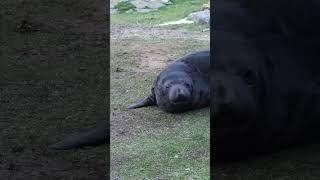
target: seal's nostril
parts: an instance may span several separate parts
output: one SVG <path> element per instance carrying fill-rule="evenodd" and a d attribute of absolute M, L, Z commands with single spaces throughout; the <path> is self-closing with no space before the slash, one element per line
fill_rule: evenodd
<path fill-rule="evenodd" d="M 181 100 L 185 99 L 184 98 L 183 94 L 179 93 L 181 94 L 178 94 L 178 98 L 177 99 L 181 101 Z"/>
<path fill-rule="evenodd" d="M 182 102 L 186 100 L 187 99 L 185 95 L 186 94 L 181 93 L 177 93 L 177 95 L 175 99 L 174 98 L 174 102 Z"/>

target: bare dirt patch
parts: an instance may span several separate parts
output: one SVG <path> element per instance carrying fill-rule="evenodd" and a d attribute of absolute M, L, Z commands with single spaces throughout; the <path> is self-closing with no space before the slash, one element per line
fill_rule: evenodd
<path fill-rule="evenodd" d="M 168 47 L 164 47 L 158 46 L 146 45 L 143 50 L 142 48 L 139 54 L 140 57 L 139 58 L 140 62 L 139 69 L 146 69 L 150 70 L 155 69 L 161 69 L 167 65 L 170 61 L 172 61 L 171 56 L 170 56 Z"/>
<path fill-rule="evenodd" d="M 190 40 L 207 42 L 209 45 L 210 39 L 210 32 L 204 32 L 192 31 L 184 29 L 175 29 L 155 27 L 146 27 L 138 25 L 127 24 L 123 24 L 111 23 L 111 30 L 110 34 L 111 40 L 111 55 L 112 59 L 114 56 L 132 59 L 132 65 L 130 65 L 131 70 L 135 72 L 143 72 L 143 73 L 154 70 L 161 70 L 170 63 L 171 63 L 178 57 L 177 54 L 181 53 L 176 51 L 183 49 L 183 47 L 190 48 L 181 42 Z M 181 43 L 179 46 L 172 42 L 176 40 L 178 44 Z M 117 71 L 123 71 L 120 66 Z M 179 56 L 184 55 L 180 54 Z"/>
<path fill-rule="evenodd" d="M 116 40 L 133 38 L 150 39 L 192 39 L 197 40 L 210 41 L 210 32 L 208 31 L 203 32 L 197 31 L 192 31 L 185 29 L 171 29 L 168 27 L 146 27 L 141 25 L 135 24 L 136 25 L 128 24 L 120 24 L 112 23 L 110 30 L 111 39 L 118 39 Z"/>

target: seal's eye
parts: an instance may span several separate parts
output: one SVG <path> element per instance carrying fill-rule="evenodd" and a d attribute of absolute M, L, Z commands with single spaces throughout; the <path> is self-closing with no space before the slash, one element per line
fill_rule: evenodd
<path fill-rule="evenodd" d="M 185 87 L 190 88 L 190 84 L 188 83 L 184 83 Z"/>
<path fill-rule="evenodd" d="M 249 85 L 254 85 L 255 83 L 255 74 L 250 70 L 246 70 L 245 72 L 244 70 L 243 76 L 242 76 L 245 82 Z"/>

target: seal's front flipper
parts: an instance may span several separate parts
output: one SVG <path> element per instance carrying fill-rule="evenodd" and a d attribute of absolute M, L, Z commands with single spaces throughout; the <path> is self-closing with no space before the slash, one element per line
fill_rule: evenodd
<path fill-rule="evenodd" d="M 140 101 L 129 106 L 126 108 L 131 109 L 139 108 L 143 107 L 156 105 L 155 100 L 153 97 L 153 96 L 150 95 L 146 97 Z"/>

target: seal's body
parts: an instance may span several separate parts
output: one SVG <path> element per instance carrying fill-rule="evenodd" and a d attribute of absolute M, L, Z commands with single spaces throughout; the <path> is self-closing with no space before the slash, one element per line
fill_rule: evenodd
<path fill-rule="evenodd" d="M 131 108 L 130 109 L 153 105 L 157 105 L 161 109 L 167 112 L 175 113 L 179 112 L 183 112 L 188 110 L 201 108 L 209 105 L 209 90 L 208 86 L 209 80 L 210 56 L 210 51 L 201 51 L 199 52 L 191 53 L 177 60 L 172 64 L 165 68 L 157 77 L 153 84 L 151 89 L 151 93 L 145 98 L 139 102 L 132 105 L 127 108 Z"/>
<path fill-rule="evenodd" d="M 280 36 L 266 39 L 252 40 L 233 33 L 233 41 L 224 44 L 225 38 L 232 38 L 231 33 L 224 37 L 224 33 L 216 33 L 222 35 L 216 37 L 216 43 L 220 44 L 215 46 L 214 61 L 210 74 L 211 74 L 210 84 L 211 92 L 211 119 L 214 131 L 213 135 L 214 159 L 219 160 L 233 160 L 257 153 L 268 152 L 284 147 L 303 144 L 309 142 L 315 138 L 319 138 L 320 116 L 320 73 L 314 70 L 314 65 L 319 67 L 318 63 L 314 63 L 307 58 L 305 52 L 297 51 L 297 49 L 289 43 L 287 39 Z"/>
<path fill-rule="evenodd" d="M 213 154 L 213 160 L 234 160 L 258 153 L 269 152 L 281 148 L 306 143 L 319 136 L 320 101 L 319 90 L 320 74 L 318 70 L 320 66 L 317 62 L 319 58 L 319 49 L 314 46 L 319 43 L 319 32 L 309 28 L 309 22 L 313 24 L 320 24 L 314 19 L 320 19 L 319 11 L 312 11 L 320 8 L 314 5 L 315 1 L 294 1 L 288 5 L 287 1 L 262 0 L 258 2 L 251 0 L 219 0 L 214 3 L 217 8 L 214 25 L 213 58 L 210 71 L 211 123 L 213 130 L 212 138 Z"/>

